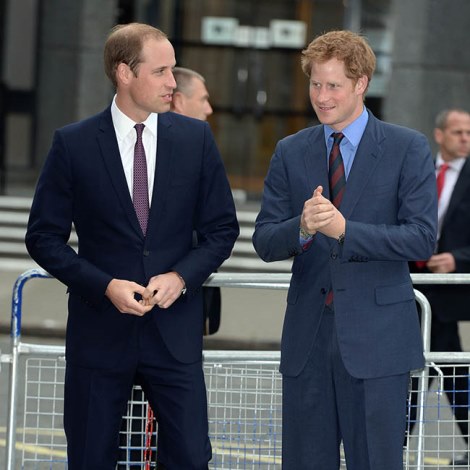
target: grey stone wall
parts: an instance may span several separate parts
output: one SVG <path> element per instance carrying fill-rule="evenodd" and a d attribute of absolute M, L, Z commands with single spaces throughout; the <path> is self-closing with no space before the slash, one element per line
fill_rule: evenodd
<path fill-rule="evenodd" d="M 42 19 L 39 52 L 37 114 L 36 166 L 41 167 L 48 152 L 54 130 L 59 127 L 93 114 L 103 109 L 109 102 L 112 95 L 112 89 L 103 69 L 103 46 L 110 28 L 115 24 L 117 12 L 117 0 L 49 0 L 42 3 Z"/>
<path fill-rule="evenodd" d="M 470 108 L 470 0 L 393 0 L 392 9 L 392 19 L 394 39 L 392 70 L 389 88 L 384 100 L 384 120 L 396 123 L 417 129 L 426 134 L 434 150 L 436 150 L 432 135 L 435 115 L 443 109 L 450 107 Z"/>

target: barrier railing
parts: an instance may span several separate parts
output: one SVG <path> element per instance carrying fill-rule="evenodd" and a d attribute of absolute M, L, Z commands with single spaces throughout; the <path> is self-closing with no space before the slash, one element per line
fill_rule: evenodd
<path fill-rule="evenodd" d="M 26 354 L 30 355 L 34 354 L 59 356 L 65 353 L 64 347 L 58 346 L 24 343 L 21 339 L 21 324 L 22 314 L 21 309 L 24 284 L 31 278 L 50 278 L 49 274 L 40 269 L 32 269 L 22 274 L 17 280 L 13 290 L 11 328 L 11 354 L 1 354 L 2 362 L 10 363 L 9 404 L 7 435 L 6 462 L 6 469 L 11 470 L 15 468 L 15 455 L 18 383 L 18 363 L 20 355 Z M 289 287 L 291 275 L 282 273 L 218 273 L 213 275 L 206 281 L 206 285 L 227 288 L 250 288 L 284 290 Z M 429 303 L 421 292 L 415 290 L 416 301 L 421 305 L 421 321 L 424 346 L 424 352 L 427 366 L 434 363 L 470 362 L 470 353 L 436 353 L 430 351 L 430 339 L 431 315 Z M 417 428 L 418 440 L 414 463 L 418 469 L 424 468 L 425 403 L 429 378 L 426 368 L 421 371 L 416 371 L 414 376 L 418 378 L 418 393 Z M 280 357 L 277 351 L 254 352 L 250 351 L 222 351 L 214 352 L 206 351 L 204 355 L 205 361 L 212 361 L 218 364 L 246 361 L 250 358 L 255 361 L 262 362 L 278 363 Z M 454 274 L 441 275 L 437 274 L 413 274 L 412 278 L 414 285 L 425 284 L 470 284 L 470 275 Z M 273 457 L 276 463 L 278 457 Z"/>

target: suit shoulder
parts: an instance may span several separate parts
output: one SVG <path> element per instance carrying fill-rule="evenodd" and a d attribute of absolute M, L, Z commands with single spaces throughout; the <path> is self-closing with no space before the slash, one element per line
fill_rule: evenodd
<path fill-rule="evenodd" d="M 65 134 L 72 134 L 76 132 L 80 132 L 93 129 L 96 130 L 99 126 L 102 119 L 109 119 L 112 123 L 111 115 L 109 108 L 106 110 L 89 117 L 85 118 L 82 120 L 70 123 L 64 126 L 57 129 L 58 132 Z"/>
<path fill-rule="evenodd" d="M 166 121 L 171 125 L 176 126 L 180 129 L 182 127 L 188 129 L 200 130 L 206 128 L 204 127 L 209 127 L 208 122 L 193 118 L 170 111 L 159 115 L 159 119 Z"/>
<path fill-rule="evenodd" d="M 282 138 L 279 142 L 280 145 L 289 145 L 303 143 L 308 140 L 312 138 L 317 137 L 319 131 L 320 133 L 323 126 L 315 126 L 311 127 L 305 128 L 295 133 Z"/>
<path fill-rule="evenodd" d="M 383 121 L 377 120 L 378 124 L 382 129 L 384 133 L 388 138 L 410 140 L 417 139 L 423 139 L 427 140 L 425 135 L 419 131 L 408 127 Z"/>

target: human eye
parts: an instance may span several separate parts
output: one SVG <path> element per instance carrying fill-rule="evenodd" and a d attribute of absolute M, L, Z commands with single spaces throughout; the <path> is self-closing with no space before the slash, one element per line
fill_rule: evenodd
<path fill-rule="evenodd" d="M 339 88 L 340 86 L 339 84 L 335 83 L 329 83 L 328 86 L 330 89 L 334 90 Z"/>
<path fill-rule="evenodd" d="M 320 83 L 314 81 L 310 81 L 310 84 L 311 88 L 318 89 L 320 89 L 321 86 Z"/>

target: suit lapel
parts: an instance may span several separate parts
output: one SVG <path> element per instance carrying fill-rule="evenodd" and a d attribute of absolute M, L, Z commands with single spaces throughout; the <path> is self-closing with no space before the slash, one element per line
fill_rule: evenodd
<path fill-rule="evenodd" d="M 154 231 L 150 230 L 151 224 L 158 226 L 158 220 L 162 220 L 163 212 L 167 202 L 168 189 L 171 179 L 173 160 L 172 156 L 173 146 L 173 138 L 172 125 L 170 113 L 159 114 L 158 120 L 157 141 L 157 150 L 155 170 L 154 183 L 149 218 L 149 225 L 148 236 Z"/>
<path fill-rule="evenodd" d="M 100 125 L 100 131 L 98 134 L 98 141 L 105 166 L 108 172 L 118 200 L 122 206 L 130 223 L 136 232 L 141 236 L 143 236 L 135 211 L 129 191 L 123 168 L 120 154 L 112 121 L 110 107 L 103 113 Z"/>
<path fill-rule="evenodd" d="M 307 139 L 307 147 L 304 152 L 304 160 L 306 172 L 305 173 L 307 180 L 307 186 L 310 190 L 310 192 L 307 196 L 307 198 L 312 197 L 314 189 L 319 185 L 323 186 L 323 196 L 329 199 L 329 188 L 327 162 L 326 149 L 324 137 L 323 126 L 315 126 L 312 130 Z"/>
<path fill-rule="evenodd" d="M 385 138 L 379 127 L 377 119 L 369 112 L 369 120 L 359 145 L 348 177 L 345 191 L 341 206 L 341 212 L 346 219 L 350 216 L 362 192 L 367 185 L 374 172 L 381 155 L 381 142 Z"/>

